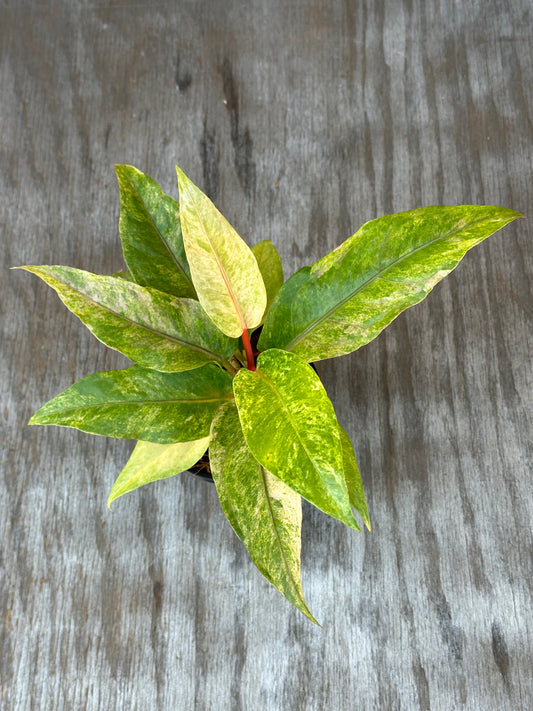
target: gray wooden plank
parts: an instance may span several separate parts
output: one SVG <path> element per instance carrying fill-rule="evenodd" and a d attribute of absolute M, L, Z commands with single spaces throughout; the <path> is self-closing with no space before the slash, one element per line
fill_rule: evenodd
<path fill-rule="evenodd" d="M 82 375 L 123 365 L 126 360 L 99 345 L 42 285 L 23 273 L 2 271 L 2 409 L 0 707 L 8 709 L 433 709 L 529 709 L 533 704 L 531 366 L 532 262 L 528 223 L 522 220 L 477 248 L 425 302 L 402 315 L 374 342 L 352 355 L 318 367 L 341 420 L 354 440 L 369 499 L 373 533 L 355 534 L 306 505 L 304 512 L 303 580 L 309 603 L 324 629 L 312 626 L 263 581 L 223 518 L 213 488 L 188 476 L 157 483 L 118 502 L 110 514 L 105 505 L 108 491 L 132 444 L 54 428 L 27 428 L 24 423 L 40 404 Z M 137 164 L 175 195 L 174 162 L 202 185 L 249 243 L 271 238 L 282 254 L 287 275 L 333 248 L 366 220 L 388 212 L 432 204 L 481 203 L 506 205 L 527 213 L 532 206 L 532 12 L 528 1 L 414 2 L 236 0 L 169 3 L 56 1 L 0 4 L 1 184 L 2 268 L 25 263 L 62 263 L 108 274 L 121 266 L 114 162 Z"/>

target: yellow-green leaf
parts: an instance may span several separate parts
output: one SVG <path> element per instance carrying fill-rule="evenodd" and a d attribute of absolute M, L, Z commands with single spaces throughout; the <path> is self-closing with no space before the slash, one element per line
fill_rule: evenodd
<path fill-rule="evenodd" d="M 258 345 L 261 350 L 275 347 L 292 351 L 307 361 L 316 361 L 350 353 L 372 340 L 403 310 L 421 301 L 441 279 L 454 269 L 468 250 L 521 215 L 505 207 L 475 206 L 428 207 L 379 218 L 368 223 L 336 249 L 312 265 L 299 271 L 284 284 L 268 313 Z"/>
<path fill-rule="evenodd" d="M 185 471 L 199 460 L 205 452 L 209 444 L 210 435 L 197 440 L 167 444 L 161 444 L 143 441 L 137 443 L 127 463 L 112 487 L 108 500 L 108 506 L 119 497 L 144 485 L 152 482 L 170 477 Z"/>
<path fill-rule="evenodd" d="M 265 317 L 284 280 L 282 263 L 279 255 L 273 243 L 269 240 L 263 240 L 252 247 L 252 251 L 257 261 L 266 288 L 267 298 L 267 304 L 265 312 Z"/>
<path fill-rule="evenodd" d="M 85 271 L 63 266 L 28 266 L 22 268 L 37 275 L 55 290 L 62 301 L 89 329 L 100 341 L 124 354 L 139 365 L 165 372 L 176 372 L 198 368 L 205 363 L 215 361 L 221 362 L 232 355 L 238 342 L 221 333 L 207 316 L 198 302 L 192 299 L 178 298 L 154 289 L 142 287 L 124 278 L 95 275 Z"/>
<path fill-rule="evenodd" d="M 116 278 L 122 279 L 126 281 L 136 283 L 135 280 L 132 275 L 128 270 L 120 270 L 118 271 L 113 273 L 112 275 L 115 279 Z"/>
<path fill-rule="evenodd" d="M 72 427 L 90 433 L 119 438 L 138 439 L 161 443 L 185 442 L 202 438 L 209 434 L 211 423 L 219 407 L 233 398 L 231 376 L 216 366 L 208 364 L 197 369 L 178 373 L 161 373 L 135 366 L 122 370 L 115 370 L 91 375 L 78 381 L 44 405 L 31 417 L 29 425 L 58 425 Z"/>
<path fill-rule="evenodd" d="M 315 371 L 297 356 L 282 350 L 272 349 L 259 355 L 256 372 L 242 369 L 238 372 L 233 381 L 235 397 L 245 439 L 254 456 L 261 465 L 318 508 L 349 526 L 360 530 L 351 509 L 344 476 L 343 459 L 338 425 L 332 405 Z"/>
<path fill-rule="evenodd" d="M 127 165 L 115 165 L 119 185 L 121 206 L 120 212 L 119 227 L 125 262 L 135 281 L 144 286 L 150 286 L 179 297 L 196 298 L 196 293 L 191 280 L 183 243 L 179 214 L 179 204 L 175 199 L 163 192 L 157 182 L 133 166 Z"/>
<path fill-rule="evenodd" d="M 237 411 L 233 403 L 229 403 L 219 411 L 212 424 L 212 437 L 209 453 L 212 473 L 222 508 L 229 522 L 246 547 L 254 563 L 265 577 L 294 605 L 305 615 L 316 623 L 305 601 L 300 580 L 301 518 L 301 497 L 259 464 L 250 451 L 243 436 Z"/>
<path fill-rule="evenodd" d="M 353 447 L 351 442 L 345 430 L 339 425 L 339 430 L 342 452 L 345 479 L 349 497 L 350 503 L 360 515 L 368 530 L 371 531 L 370 519 L 362 482 Z"/>
<path fill-rule="evenodd" d="M 230 337 L 239 337 L 245 330 L 259 326 L 265 311 L 267 299 L 265 287 L 257 262 L 251 250 L 203 192 L 198 189 L 178 167 L 177 169 L 180 197 L 180 214 L 184 244 L 193 282 L 201 305 L 218 328 Z"/>

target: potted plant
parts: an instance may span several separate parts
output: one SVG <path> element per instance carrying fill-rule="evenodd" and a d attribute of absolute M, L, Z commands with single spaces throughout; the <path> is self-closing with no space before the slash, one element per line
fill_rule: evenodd
<path fill-rule="evenodd" d="M 263 241 L 250 249 L 207 197 L 178 168 L 179 202 L 164 193 L 155 181 L 132 166 L 117 165 L 121 202 L 119 228 L 127 270 L 107 277 L 63 266 L 23 266 L 44 280 L 100 341 L 131 359 L 132 367 L 91 375 L 73 384 L 38 410 L 29 423 L 70 426 L 94 434 L 139 440 L 111 491 L 108 503 L 142 485 L 192 469 L 198 461 L 208 462 L 223 511 L 260 571 L 299 610 L 316 623 L 305 602 L 300 579 L 301 497 L 353 529 L 361 529 L 355 514 L 370 529 L 369 515 L 353 448 L 311 363 L 351 353 L 376 337 L 403 310 L 421 301 L 441 279 L 455 267 L 469 249 L 521 215 L 507 208 L 485 206 L 428 207 L 378 218 L 367 223 L 331 253 L 284 281 L 281 261 L 271 241 Z"/>

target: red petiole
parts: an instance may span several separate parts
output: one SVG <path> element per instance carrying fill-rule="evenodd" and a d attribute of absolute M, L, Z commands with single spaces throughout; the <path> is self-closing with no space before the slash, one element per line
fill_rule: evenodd
<path fill-rule="evenodd" d="M 251 372 L 256 370 L 254 358 L 249 336 L 248 329 L 244 328 L 242 335 L 242 339 L 247 359 L 247 367 Z"/>

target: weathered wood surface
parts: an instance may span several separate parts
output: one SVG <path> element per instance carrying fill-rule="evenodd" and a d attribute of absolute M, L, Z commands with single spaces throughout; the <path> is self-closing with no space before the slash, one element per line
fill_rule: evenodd
<path fill-rule="evenodd" d="M 121 266 L 114 162 L 132 162 L 175 194 L 175 162 L 207 190 L 249 243 L 270 237 L 282 253 L 288 275 L 333 248 L 368 218 L 428 204 L 489 203 L 532 213 L 533 17 L 529 0 L 443 0 L 439 2 L 282 0 L 167 2 L 3 1 L 0 11 L 2 413 L 0 707 L 6 710 L 113 709 L 286 710 L 416 709 L 527 710 L 533 708 L 532 518 L 531 226 L 521 220 L 476 249 L 425 302 L 402 315 L 376 341 L 351 356 L 321 364 L 320 370 L 341 420 L 356 444 L 373 520 L 372 534 L 357 534 L 307 506 L 304 511 L 303 582 L 311 608 L 325 629 L 316 628 L 283 600 L 256 571 L 220 511 L 214 488 L 187 475 L 152 485 L 106 509 L 106 496 L 132 445 L 58 428 L 28 428 L 25 423 L 38 406 L 81 376 L 126 363 L 95 341 L 47 288 L 26 273 L 5 271 L 14 264 L 60 263 L 108 274 Z"/>

